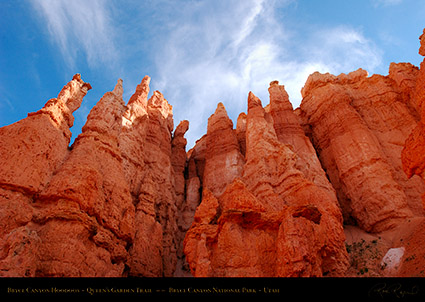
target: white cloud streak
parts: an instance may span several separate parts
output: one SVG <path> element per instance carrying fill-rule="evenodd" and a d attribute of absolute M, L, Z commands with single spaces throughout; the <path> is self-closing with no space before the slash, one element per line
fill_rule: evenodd
<path fill-rule="evenodd" d="M 127 2 L 119 7 L 121 14 L 128 5 L 132 12 L 124 11 L 128 20 L 113 20 L 111 3 L 99 0 L 33 0 L 33 4 L 46 22 L 51 36 L 70 65 L 75 64 L 79 52 L 84 52 L 90 67 L 117 61 L 118 56 L 123 55 L 123 62 L 131 63 L 123 49 L 144 49 L 142 58 L 135 58 L 139 63 L 147 58 L 153 58 L 154 73 L 151 84 L 151 90 L 160 90 L 172 105 L 176 124 L 182 119 L 190 120 L 190 129 L 186 135 L 189 148 L 206 132 L 207 119 L 213 113 L 218 102 L 223 102 L 231 118 L 235 122 L 239 112 L 246 111 L 248 91 L 253 91 L 267 105 L 269 97 L 267 89 L 270 82 L 276 80 L 285 85 L 294 107 L 298 107 L 301 100 L 300 92 L 309 74 L 318 71 L 336 74 L 353 71 L 361 67 L 372 73 L 381 64 L 382 52 L 358 30 L 344 25 L 331 28 L 313 27 L 309 24 L 303 34 L 285 19 L 285 12 L 296 0 L 243 0 L 188 1 L 160 0 L 147 3 Z M 115 77 L 123 77 L 131 83 L 138 83 L 146 73 L 142 69 L 136 80 L 124 74 Z M 115 45 L 119 45 L 123 54 L 119 54 Z"/>
<path fill-rule="evenodd" d="M 46 24 L 51 38 L 58 46 L 65 61 L 70 67 L 75 67 L 77 56 L 83 53 L 89 66 L 95 66 L 99 64 L 114 62 L 118 56 L 114 43 L 114 32 L 110 17 L 110 12 L 106 2 L 99 0 L 37 0 L 32 0 L 32 5 L 39 13 L 43 20 Z"/>
<path fill-rule="evenodd" d="M 359 31 L 349 27 L 343 27 L 314 29 L 306 36 L 300 37 L 298 33 L 286 29 L 285 21 L 275 7 L 276 1 L 214 1 L 219 4 L 212 10 L 206 1 L 197 2 L 197 6 L 193 7 L 189 5 L 182 7 L 182 13 L 172 16 L 179 25 L 161 40 L 162 46 L 157 54 L 156 65 L 160 74 L 159 88 L 174 106 L 174 115 L 177 120 L 186 119 L 190 120 L 190 129 L 187 135 L 189 148 L 206 132 L 207 119 L 213 112 L 218 102 L 223 102 L 234 122 L 240 112 L 245 111 L 248 92 L 252 91 L 262 99 L 264 105 L 268 103 L 268 84 L 273 80 L 279 80 L 285 87 L 294 106 L 298 106 L 301 100 L 300 91 L 309 75 L 315 71 L 335 73 L 349 72 L 362 67 L 371 72 L 381 63 L 381 51 Z"/>

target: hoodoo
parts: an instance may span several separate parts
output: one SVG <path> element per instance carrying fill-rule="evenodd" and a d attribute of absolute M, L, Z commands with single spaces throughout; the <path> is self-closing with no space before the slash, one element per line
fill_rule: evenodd
<path fill-rule="evenodd" d="M 248 92 L 246 112 L 240 113 L 235 126 L 221 102 L 209 119 L 206 134 L 187 152 L 185 135 L 190 123 L 184 119 L 174 130 L 172 107 L 161 92 L 155 91 L 148 100 L 150 79 L 145 75 L 126 105 L 123 99 L 122 79 L 93 106 L 80 135 L 70 147 L 73 112 L 78 109 L 91 87 L 77 73 L 56 97 L 48 101 L 43 108 L 20 121 L 0 129 L 0 277 L 121 277 L 126 276 L 165 277 L 180 276 L 215 277 L 424 276 L 425 228 L 425 59 L 419 68 L 407 63 L 391 63 L 388 76 L 370 75 L 362 69 L 337 76 L 315 72 L 309 76 L 302 90 L 303 99 L 299 108 L 293 109 L 284 86 L 273 80 L 269 86 L 270 103 L 266 105 L 252 92 Z M 419 53 L 425 57 L 425 30 Z"/>

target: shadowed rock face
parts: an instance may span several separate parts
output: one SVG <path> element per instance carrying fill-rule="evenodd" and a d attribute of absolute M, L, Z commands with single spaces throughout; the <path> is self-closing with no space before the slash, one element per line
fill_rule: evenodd
<path fill-rule="evenodd" d="M 403 249 L 408 257 L 423 254 L 422 237 L 425 167 L 425 80 L 424 61 L 419 68 L 407 63 L 391 63 L 388 76 L 369 75 L 362 69 L 338 76 L 317 73 L 311 74 L 302 90 L 303 99 L 299 109 L 294 110 L 283 85 L 276 81 L 269 83 L 270 104 L 264 107 L 261 100 L 250 91 L 247 102 L 247 113 L 240 113 L 235 129 L 222 102 L 208 120 L 207 132 L 187 153 L 185 136 L 190 122 L 182 120 L 174 130 L 172 107 L 160 92 L 156 91 L 148 99 L 150 78 L 145 76 L 125 106 L 121 79 L 111 92 L 107 92 L 92 109 L 82 132 L 69 148 L 73 115 L 91 86 L 78 74 L 62 89 L 57 98 L 49 100 L 43 108 L 20 121 L 0 129 L 0 276 L 116 276 L 167 276 L 234 277 L 347 276 L 350 266 L 344 231 L 390 238 L 396 233 L 406 235 L 410 245 L 389 247 Z M 397 271 L 389 273 L 406 275 L 415 266 L 403 258 Z M 421 38 L 420 54 L 425 55 L 425 33 Z"/>

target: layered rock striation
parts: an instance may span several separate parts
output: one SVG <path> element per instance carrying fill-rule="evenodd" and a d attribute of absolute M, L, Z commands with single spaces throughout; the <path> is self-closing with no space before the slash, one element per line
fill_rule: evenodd
<path fill-rule="evenodd" d="M 248 95 L 247 112 L 240 113 L 235 126 L 221 102 L 208 120 L 207 133 L 187 152 L 185 134 L 189 128 L 189 121 L 181 121 L 174 130 L 172 107 L 158 90 L 149 97 L 150 78 L 145 76 L 126 105 L 123 99 L 122 81 L 118 80 L 114 89 L 106 93 L 92 109 L 80 134 L 69 147 L 74 114 L 91 88 L 77 73 L 56 98 L 49 100 L 42 109 L 15 123 L 0 130 L 0 276 L 63 277 L 180 276 L 213 277 L 269 277 L 352 276 L 360 263 L 369 263 L 375 276 L 409 275 L 409 270 L 421 275 L 414 256 L 423 254 L 421 228 L 424 224 L 425 180 L 425 60 L 419 68 L 407 63 L 391 63 L 388 76 L 370 75 L 362 69 L 338 76 L 316 73 L 310 75 L 302 91 L 303 99 L 299 108 L 294 110 L 283 85 L 274 80 L 269 87 L 270 103 L 265 106 L 251 91 Z M 363 242 L 355 242 L 357 234 L 369 240 L 382 257 L 362 261 Z M 396 269 L 379 268 L 394 251 L 401 251 Z M 419 53 L 425 56 L 425 31 Z"/>
<path fill-rule="evenodd" d="M 347 75 L 343 74 L 337 76 L 315 73 L 310 76 L 302 91 L 303 97 L 299 112 L 303 125 L 307 128 L 323 167 L 336 191 L 346 220 L 352 220 L 367 231 L 377 232 L 393 227 L 406 218 L 423 214 L 423 209 L 420 205 L 420 196 L 424 190 L 423 183 L 418 178 L 407 179 L 403 171 L 400 159 L 405 140 L 417 123 L 417 115 L 405 88 L 414 84 L 410 79 L 417 71 L 416 67 L 406 64 L 392 64 L 388 76 L 375 75 L 368 77 L 367 72 L 360 69 Z M 399 79 L 404 76 L 408 79 L 404 82 Z"/>

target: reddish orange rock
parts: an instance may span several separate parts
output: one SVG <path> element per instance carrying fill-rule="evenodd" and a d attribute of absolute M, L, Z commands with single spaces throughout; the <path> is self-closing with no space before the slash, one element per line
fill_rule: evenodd
<path fill-rule="evenodd" d="M 69 150 L 70 128 L 73 121 L 72 112 L 78 108 L 90 85 L 83 82 L 77 74 L 63 89 L 57 99 L 50 100 L 43 109 L 15 124 L 1 129 L 2 141 L 0 148 L 2 158 L 14 157 L 15 167 L 3 165 L 0 200 L 0 221 L 3 243 L 0 247 L 0 262 L 1 274 L 5 276 L 123 276 L 127 275 L 144 276 L 172 276 L 176 270 L 178 249 L 181 245 L 182 235 L 177 232 L 177 210 L 183 207 L 185 196 L 185 177 L 186 155 L 184 134 L 189 126 L 187 121 L 182 122 L 172 136 L 173 124 L 172 109 L 161 93 L 156 91 L 148 101 L 150 77 L 145 77 L 126 107 L 122 99 L 122 81 L 120 80 L 113 91 L 106 94 L 91 111 L 82 132 Z M 23 170 L 21 174 L 12 171 L 17 166 Z"/>
<path fill-rule="evenodd" d="M 184 137 L 184 135 L 189 128 L 189 123 L 186 119 L 177 126 L 174 132 L 172 140 L 171 161 L 172 166 L 174 170 L 175 178 L 174 184 L 175 188 L 176 200 L 176 204 L 178 208 L 182 207 L 185 197 L 185 181 L 184 174 L 186 166 L 186 161 L 187 157 L 185 148 L 186 148 L 187 141 Z"/>
<path fill-rule="evenodd" d="M 415 89 L 413 94 L 416 107 L 419 112 L 420 120 L 407 138 L 402 153 L 402 162 L 404 171 L 408 177 L 413 179 L 412 175 L 419 175 L 425 181 L 425 125 L 424 127 L 425 119 L 425 65 L 425 60 L 421 63 L 419 72 L 416 81 Z M 419 51 L 419 55 L 425 56 L 425 28 L 424 33 L 419 37 L 421 45 Z M 422 196 L 422 205 L 425 209 L 425 192 Z"/>
<path fill-rule="evenodd" d="M 286 168 L 295 164 L 296 156 L 291 150 L 289 146 L 281 144 L 277 139 L 272 122 L 266 120 L 266 114 L 260 100 L 250 91 L 248 98 L 248 108 L 246 138 L 246 162 L 243 173 L 243 177 L 247 184 L 248 189 L 254 194 L 268 211 L 280 211 L 285 204 L 280 195 L 281 193 L 277 187 L 281 182 L 281 176 L 291 174 Z"/>
<path fill-rule="evenodd" d="M 69 129 L 73 124 L 74 119 L 72 114 L 80 105 L 84 96 L 91 87 L 90 84 L 83 82 L 79 74 L 76 74 L 71 81 L 62 89 L 57 98 L 49 100 L 42 109 L 34 113 L 28 114 L 28 117 L 18 122 L 6 127 L 0 128 L 0 135 L 2 139 L 0 143 L 0 155 L 3 160 L 0 169 L 0 183 L 12 187 L 19 191 L 36 192 L 41 190 L 48 181 L 50 177 L 59 167 L 68 153 L 68 147 L 71 136 Z"/>
<path fill-rule="evenodd" d="M 139 196 L 139 200 L 142 202 L 139 207 L 141 210 L 143 203 L 150 202 L 154 207 L 156 215 L 155 218 L 162 227 L 162 264 L 164 276 L 173 276 L 176 267 L 177 259 L 177 210 L 174 187 L 174 172 L 171 161 L 171 145 L 173 125 L 172 108 L 160 92 L 155 91 L 152 96 L 148 101 L 148 108 L 147 133 L 145 143 L 145 169 L 146 173 L 142 182 Z M 146 233 L 148 239 L 150 233 Z"/>
<path fill-rule="evenodd" d="M 318 158 L 315 150 L 311 142 L 305 134 L 301 126 L 299 118 L 294 112 L 288 96 L 283 85 L 279 85 L 277 80 L 270 83 L 269 91 L 270 97 L 270 114 L 272 115 L 274 128 L 276 132 L 277 137 L 280 142 L 291 146 L 297 156 L 295 166 L 303 173 L 306 178 L 320 187 L 328 191 L 330 196 L 336 201 L 336 196 L 335 191 L 327 178 L 325 173 Z"/>
<path fill-rule="evenodd" d="M 183 124 L 176 129 L 174 146 L 172 140 L 173 120 L 171 106 L 159 91 L 155 91 L 149 100 L 147 100 L 150 77 L 145 77 L 136 89 L 135 93 L 130 99 L 124 114 L 122 132 L 120 136 L 120 148 L 123 154 L 123 161 L 124 171 L 136 209 L 135 220 L 136 230 L 134 241 L 129 250 L 129 259 L 130 275 L 151 277 L 158 276 L 173 276 L 177 262 L 177 250 L 179 245 L 177 231 L 177 209 L 184 191 L 183 169 L 182 156 L 181 152 L 185 146 L 184 133 L 188 125 Z M 172 157 L 172 149 L 177 153 Z"/>
<path fill-rule="evenodd" d="M 145 76 L 125 106 L 121 79 L 112 92 L 107 92 L 91 111 L 81 133 L 69 148 L 73 114 L 90 88 L 77 73 L 54 99 L 49 100 L 43 108 L 18 122 L 0 129 L 0 276 L 62 277 L 185 276 L 208 277 L 289 277 L 370 275 L 375 276 L 421 276 L 419 255 L 423 255 L 421 228 L 424 220 L 425 188 L 425 60 L 419 68 L 407 63 L 391 63 L 388 76 L 369 76 L 363 69 L 339 75 L 312 73 L 302 90 L 303 99 L 300 108 L 293 110 L 284 86 L 275 81 L 269 83 L 270 103 L 264 107 L 260 99 L 249 92 L 247 113 L 239 114 L 235 128 L 221 102 L 208 120 L 207 133 L 187 152 L 185 135 L 190 123 L 182 120 L 174 131 L 172 107 L 160 92 L 155 91 L 148 100 L 150 78 Z M 365 250 L 358 248 L 363 246 L 358 238 L 370 240 Z M 419 53 L 425 55 L 425 31 Z M 392 265 L 392 259 L 399 262 L 383 270 L 380 265 Z M 362 259 L 374 252 L 373 259 Z"/>
<path fill-rule="evenodd" d="M 183 251 L 183 242 L 185 234 L 188 228 L 187 224 L 187 220 L 192 221 L 193 217 L 190 216 L 191 210 L 191 206 L 185 203 L 185 190 L 186 182 L 184 174 L 186 167 L 186 163 L 187 157 L 185 148 L 187 141 L 184 137 L 184 135 L 189 128 L 189 122 L 186 119 L 177 126 L 173 134 L 171 156 L 171 162 L 174 172 L 174 181 L 175 201 L 177 209 L 175 216 L 177 227 L 176 241 L 177 257 L 176 269 L 174 273 L 175 276 L 182 276 L 186 273 L 182 270 L 185 265 L 185 257 Z"/>
<path fill-rule="evenodd" d="M 76 140 L 69 157 L 60 169 L 51 179 L 49 184 L 36 201 L 36 208 L 40 211 L 36 221 L 41 225 L 39 231 L 42 242 L 39 249 L 40 256 L 38 274 L 44 276 L 122 276 L 127 255 L 126 246 L 132 242 L 134 237 L 134 209 L 128 185 L 125 179 L 121 163 L 121 155 L 118 145 L 118 137 L 121 130 L 121 118 L 125 107 L 122 97 L 122 81 L 119 80 L 113 92 L 107 92 L 91 111 L 82 132 Z"/>
<path fill-rule="evenodd" d="M 163 249 L 163 229 L 156 217 L 155 199 L 155 195 L 151 196 L 148 200 L 143 192 L 149 191 L 155 194 L 155 190 L 150 184 L 150 180 L 147 175 L 149 171 L 146 162 L 148 160 L 146 147 L 146 140 L 149 133 L 148 126 L 150 122 L 150 117 L 148 111 L 148 98 L 150 78 L 146 75 L 137 87 L 136 91 L 127 104 L 122 120 L 122 126 L 121 133 L 119 137 L 119 147 L 121 151 L 123 159 L 122 163 L 124 172 L 135 207 L 135 234 L 134 239 L 128 251 L 129 255 L 128 263 L 130 275 L 152 277 L 163 275 L 163 265 L 162 261 Z"/>
<path fill-rule="evenodd" d="M 320 249 L 325 249 L 327 256 L 312 260 L 322 263 L 321 272 L 328 274 L 340 274 L 345 271 L 347 264 L 347 257 L 344 245 L 344 236 L 342 228 L 342 216 L 336 200 L 328 191 L 317 186 L 307 179 L 304 175 L 296 166 L 297 155 L 291 149 L 291 145 L 285 145 L 279 142 L 273 126 L 266 119 L 260 100 L 250 93 L 248 100 L 247 135 L 247 160 L 243 176 L 248 186 L 257 198 L 263 202 L 269 200 L 268 205 L 272 211 L 280 210 L 283 204 L 290 206 L 307 206 L 312 205 L 318 208 L 322 215 L 322 222 L 317 227 L 323 231 L 322 235 L 318 234 L 317 240 L 325 240 L 319 243 Z M 307 266 L 312 264 L 307 261 L 301 264 Z M 293 240 L 300 240 L 299 244 L 303 245 L 301 237 Z M 326 235 L 328 239 L 319 238 Z M 292 259 L 286 259 L 290 263 Z"/>
<path fill-rule="evenodd" d="M 217 196 L 221 195 L 227 185 L 236 177 L 241 175 L 242 169 L 244 162 L 243 156 L 240 152 L 238 140 L 235 132 L 233 129 L 233 124 L 227 115 L 226 109 L 222 103 L 219 103 L 215 112 L 208 120 L 208 127 L 206 139 L 206 159 L 203 177 L 203 187 L 207 188 Z"/>
<path fill-rule="evenodd" d="M 400 157 L 402 145 L 406 136 L 406 126 L 411 127 L 415 122 L 404 100 L 399 98 L 397 87 L 393 81 L 387 77 L 375 76 L 368 78 L 365 71 L 359 70 L 347 75 L 343 74 L 337 77 L 327 74 L 323 75 L 316 73 L 310 76 L 303 90 L 303 100 L 301 104 L 301 114 L 305 124 L 311 128 L 313 144 L 319 155 L 320 160 L 338 194 L 338 199 L 341 205 L 346 221 L 353 219 L 365 230 L 375 232 L 393 227 L 408 217 L 412 217 L 412 210 L 421 213 L 417 206 L 422 186 L 416 187 L 414 181 L 410 183 L 402 173 Z M 410 207 L 407 201 L 411 201 Z"/>
<path fill-rule="evenodd" d="M 425 127 L 423 123 L 419 122 L 415 129 L 411 133 L 406 141 L 405 146 L 403 150 L 403 164 L 406 173 L 408 177 L 412 177 L 414 175 L 419 175 L 425 179 L 425 174 L 424 176 L 425 168 Z"/>
<path fill-rule="evenodd" d="M 319 276 L 323 274 L 342 275 L 348 264 L 344 243 L 344 236 L 342 228 L 342 218 L 336 199 L 332 200 L 326 192 L 307 180 L 300 171 L 295 168 L 296 156 L 289 145 L 284 145 L 278 141 L 273 124 L 258 98 L 250 92 L 248 99 L 248 114 L 246 120 L 246 162 L 243 166 L 242 178 L 237 177 L 227 185 L 224 192 L 216 197 L 210 190 L 204 191 L 201 203 L 196 212 L 194 222 L 188 231 L 184 243 L 187 260 L 194 275 L 203 277 L 240 276 Z"/>
<path fill-rule="evenodd" d="M 236 130 L 236 135 L 238 140 L 240 151 L 244 157 L 246 153 L 246 117 L 247 117 L 245 113 L 242 113 L 238 116 Z"/>
<path fill-rule="evenodd" d="M 18 122 L 0 129 L 0 156 L 2 163 L 0 167 L 0 236 L 1 240 L 0 249 L 2 254 L 0 258 L 0 276 L 35 276 L 38 268 L 38 250 L 41 239 L 31 222 L 34 213 L 33 202 L 39 192 L 45 188 L 53 174 L 61 167 L 69 153 L 68 147 L 71 135 L 69 129 L 73 124 L 74 119 L 72 114 L 81 104 L 83 98 L 92 86 L 81 79 L 80 75 L 76 74 L 68 84 L 64 86 L 57 98 L 49 100 L 43 108 L 37 112 L 28 114 L 28 117 Z"/>

